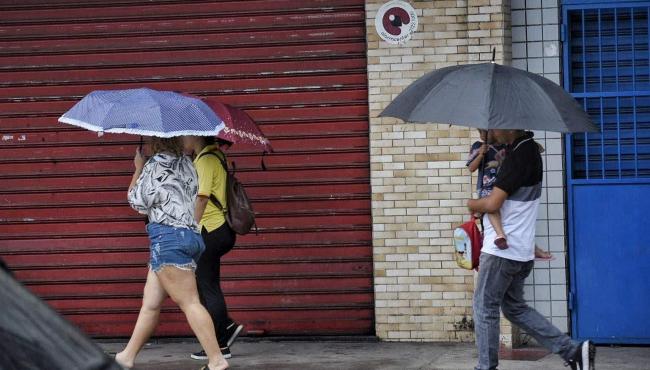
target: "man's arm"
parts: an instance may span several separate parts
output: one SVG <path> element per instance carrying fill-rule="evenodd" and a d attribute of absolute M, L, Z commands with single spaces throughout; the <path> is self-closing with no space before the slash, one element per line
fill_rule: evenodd
<path fill-rule="evenodd" d="M 195 209 L 195 219 L 198 224 L 201 220 L 205 211 L 208 201 L 209 203 L 209 198 L 205 196 L 201 195 L 198 195 L 196 200 Z"/>
<path fill-rule="evenodd" d="M 479 199 L 470 199 L 467 204 L 468 207 L 471 212 L 488 213 L 493 213 L 499 210 L 509 195 L 503 190 L 495 186 L 489 196 Z"/>

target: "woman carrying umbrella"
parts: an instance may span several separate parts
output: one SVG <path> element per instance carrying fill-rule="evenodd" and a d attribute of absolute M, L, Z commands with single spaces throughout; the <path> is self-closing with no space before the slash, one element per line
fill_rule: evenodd
<path fill-rule="evenodd" d="M 222 370 L 230 367 L 220 351 L 211 317 L 200 301 L 195 276 L 196 262 L 205 249 L 198 225 L 194 218 L 194 208 L 198 187 L 197 175 L 191 160 L 183 154 L 183 147 L 179 135 L 199 135 L 214 136 L 223 129 L 223 122 L 210 108 L 198 99 L 170 92 L 164 92 L 147 89 L 97 91 L 88 95 L 62 116 L 59 121 L 100 132 L 110 132 L 152 136 L 152 146 L 153 156 L 146 162 L 143 156 L 141 147 L 137 149 L 134 160 L 135 170 L 128 191 L 128 200 L 133 209 L 148 216 L 147 230 L 150 241 L 150 258 L 142 305 L 133 333 L 125 349 L 116 355 L 116 361 L 125 368 L 131 368 L 139 351 L 153 333 L 157 325 L 163 300 L 169 295 L 180 307 L 194 333 L 205 350 L 208 358 L 208 364 L 201 370 Z"/>
<path fill-rule="evenodd" d="M 178 304 L 199 341 L 206 350 L 209 362 L 206 368 L 211 370 L 228 369 L 228 364 L 221 354 L 210 315 L 200 302 L 194 272 L 196 264 L 205 247 L 198 230 L 198 226 L 194 219 L 194 202 L 198 187 L 197 175 L 193 168 L 191 160 L 182 154 L 182 146 L 178 138 L 152 138 L 152 148 L 155 154 L 146 163 L 139 149 L 134 158 L 135 170 L 128 192 L 129 203 L 135 210 L 148 216 L 150 222 L 147 226 L 151 246 L 150 268 L 145 286 L 142 306 L 132 335 L 125 349 L 116 355 L 116 361 L 123 366 L 129 368 L 133 366 L 137 354 L 152 334 L 157 325 L 163 300 L 168 295 Z"/>

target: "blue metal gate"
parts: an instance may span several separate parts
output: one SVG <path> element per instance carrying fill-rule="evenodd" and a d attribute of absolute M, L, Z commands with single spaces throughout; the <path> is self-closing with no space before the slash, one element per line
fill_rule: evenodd
<path fill-rule="evenodd" d="M 564 2 L 564 85 L 584 106 L 601 128 L 601 133 L 567 135 L 566 143 L 569 226 L 570 303 L 573 336 L 578 339 L 591 339 L 599 343 L 650 343 L 650 233 L 648 229 L 650 214 L 650 80 L 649 49 L 650 1 L 599 1 L 573 0 Z"/>

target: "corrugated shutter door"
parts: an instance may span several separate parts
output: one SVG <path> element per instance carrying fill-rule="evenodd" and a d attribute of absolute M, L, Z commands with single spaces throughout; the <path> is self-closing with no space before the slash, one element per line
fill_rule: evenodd
<path fill-rule="evenodd" d="M 0 1 L 0 254 L 29 288 L 93 336 L 129 336 L 138 313 L 148 257 L 148 243 L 141 217 L 129 208 L 124 196 L 132 170 L 132 155 L 139 138 L 122 135 L 98 135 L 55 122 L 58 116 L 91 90 L 141 87 L 183 91 L 217 98 L 243 108 L 261 124 L 277 152 L 265 158 L 268 171 L 261 171 L 259 154 L 240 149 L 231 154 L 259 214 L 260 235 L 241 237 L 235 250 L 226 257 L 221 273 L 232 317 L 247 324 L 249 329 L 273 335 L 373 334 L 372 269 L 364 2 L 359 0 L 185 1 Z M 157 335 L 190 335 L 189 329 L 179 309 L 167 301 Z"/>

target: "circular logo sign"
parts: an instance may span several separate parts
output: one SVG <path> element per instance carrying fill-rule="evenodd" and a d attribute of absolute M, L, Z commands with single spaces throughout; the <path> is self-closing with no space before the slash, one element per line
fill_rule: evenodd
<path fill-rule="evenodd" d="M 418 23 L 417 15 L 414 8 L 409 4 L 403 1 L 391 1 L 381 6 L 375 18 L 375 24 L 377 32 L 382 39 L 391 44 L 400 44 L 404 43 L 410 39 L 412 35 L 417 29 Z"/>

